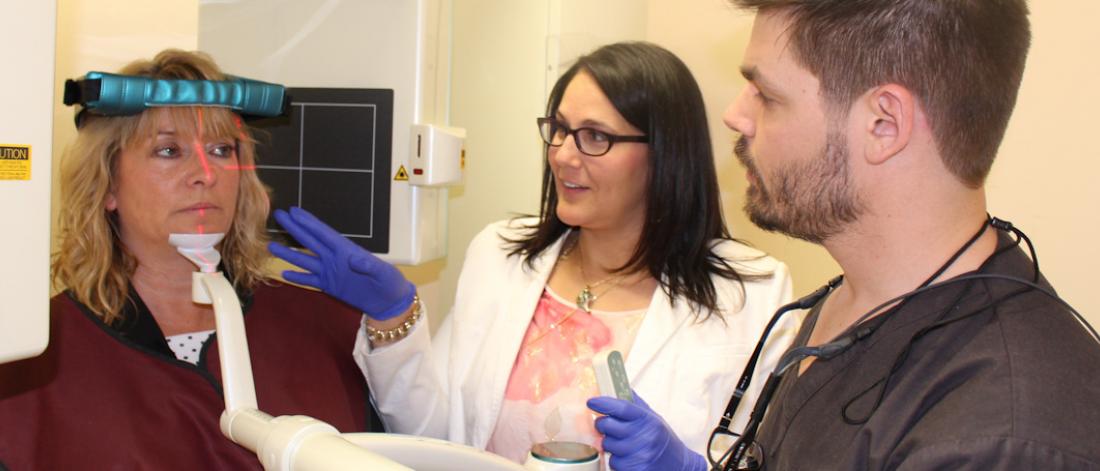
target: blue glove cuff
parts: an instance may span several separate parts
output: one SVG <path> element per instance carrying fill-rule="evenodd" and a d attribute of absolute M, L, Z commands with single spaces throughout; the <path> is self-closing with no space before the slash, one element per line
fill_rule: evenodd
<path fill-rule="evenodd" d="M 407 311 L 412 306 L 416 292 L 415 286 L 406 280 L 406 294 L 402 296 L 399 300 L 382 312 L 374 313 L 366 313 L 370 318 L 380 321 L 391 319 Z"/>
<path fill-rule="evenodd" d="M 685 469 L 689 471 L 708 471 L 709 467 L 708 461 L 703 456 L 692 451 L 688 450 L 689 455 L 688 459 L 688 463 Z"/>

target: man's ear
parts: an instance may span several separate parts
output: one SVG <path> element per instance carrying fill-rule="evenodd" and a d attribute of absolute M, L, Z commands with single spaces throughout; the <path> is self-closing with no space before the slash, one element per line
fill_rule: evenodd
<path fill-rule="evenodd" d="M 912 140 L 915 120 L 917 116 L 916 99 L 910 90 L 898 84 L 885 84 L 877 87 L 866 93 L 861 101 L 865 109 L 864 118 L 866 122 L 864 130 L 865 137 L 864 156 L 868 163 L 875 165 L 884 163 L 904 150 Z"/>

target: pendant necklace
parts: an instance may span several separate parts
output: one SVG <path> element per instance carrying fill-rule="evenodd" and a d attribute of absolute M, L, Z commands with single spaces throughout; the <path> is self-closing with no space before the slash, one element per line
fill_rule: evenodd
<path fill-rule="evenodd" d="M 587 277 L 583 265 L 583 253 L 578 260 L 578 266 L 584 286 L 575 299 L 576 307 L 556 321 L 551 322 L 547 328 L 532 339 L 525 341 L 528 345 L 536 343 L 552 331 L 557 330 L 576 313 L 581 310 L 590 314 L 593 304 L 602 296 L 619 286 L 625 277 L 619 274 L 613 274 L 594 283 L 587 283 Z M 558 257 L 562 260 L 566 260 L 578 243 L 574 242 L 572 246 Z M 611 284 L 599 293 L 594 292 L 597 288 L 609 283 Z"/>
<path fill-rule="evenodd" d="M 614 274 L 591 284 L 587 284 L 587 277 L 584 270 L 583 263 L 583 258 L 578 263 L 581 275 L 581 280 L 585 285 L 575 298 L 575 302 L 578 307 L 588 313 L 591 313 L 591 306 L 598 298 L 615 288 L 624 278 L 620 275 Z M 614 283 L 601 293 L 598 294 L 594 293 L 594 289 L 614 280 Z"/>
<path fill-rule="evenodd" d="M 577 264 L 579 269 L 581 281 L 584 285 L 582 289 L 575 297 L 575 304 L 587 313 L 591 313 L 592 304 L 601 296 L 612 290 L 620 284 L 624 278 L 622 274 L 614 273 L 594 283 L 588 283 L 588 277 L 584 268 L 584 257 L 583 252 L 578 250 L 578 255 Z M 574 249 L 578 249 L 579 238 L 563 256 L 562 259 L 567 259 Z M 602 293 L 596 294 L 594 289 L 613 281 Z"/>

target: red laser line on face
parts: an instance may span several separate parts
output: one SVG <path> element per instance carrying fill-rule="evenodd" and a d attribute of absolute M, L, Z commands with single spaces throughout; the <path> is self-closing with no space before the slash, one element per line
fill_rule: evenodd
<path fill-rule="evenodd" d="M 233 118 L 238 130 L 238 136 L 234 150 L 238 162 L 241 157 L 239 153 L 240 143 L 244 141 L 246 136 L 242 127 L 242 122 L 240 117 L 234 114 Z M 240 163 L 224 167 L 228 170 L 234 170 L 238 171 L 243 170 L 255 170 L 256 166 L 254 164 L 248 165 L 242 165 Z"/>
<path fill-rule="evenodd" d="M 204 112 L 202 108 L 196 108 L 198 123 L 195 141 L 193 142 L 194 154 L 199 156 L 199 160 L 203 167 L 204 176 L 207 182 L 212 181 L 213 175 L 203 144 L 204 125 Z M 206 212 L 206 208 L 199 208 L 199 212 L 200 220 L 205 220 Z M 205 234 L 204 224 L 200 223 L 197 226 L 197 234 Z"/>
<path fill-rule="evenodd" d="M 196 136 L 192 144 L 195 155 L 198 155 L 203 168 L 204 175 L 207 181 L 213 180 L 213 170 L 203 144 L 204 140 L 204 110 L 197 107 L 196 112 L 198 122 Z M 245 135 L 242 122 L 239 116 L 233 115 L 233 122 L 239 131 L 238 140 L 233 152 L 236 154 L 239 148 L 239 142 L 245 139 Z M 221 166 L 226 170 L 234 171 L 247 170 L 251 171 L 256 169 L 256 165 L 245 165 L 235 164 L 231 165 Z M 200 219 L 205 220 L 207 212 L 207 208 L 198 208 Z M 204 224 L 200 223 L 197 226 L 197 233 L 202 235 L 206 233 Z"/>
<path fill-rule="evenodd" d="M 203 169 L 206 180 L 210 181 L 212 177 L 212 169 L 211 169 L 202 143 L 203 139 L 203 123 L 204 117 L 202 108 L 198 108 L 197 111 L 198 124 L 196 138 L 193 144 L 195 154 L 199 156 Z"/>

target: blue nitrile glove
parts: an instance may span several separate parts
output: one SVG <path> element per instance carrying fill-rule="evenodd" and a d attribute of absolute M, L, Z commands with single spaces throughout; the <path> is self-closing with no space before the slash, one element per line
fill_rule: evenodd
<path fill-rule="evenodd" d="M 276 221 L 314 255 L 290 249 L 273 241 L 267 246 L 273 255 L 301 268 L 307 272 L 284 271 L 283 276 L 288 281 L 316 288 L 360 310 L 374 320 L 386 320 L 402 314 L 412 305 L 416 288 L 394 267 L 341 235 L 306 210 L 293 206 L 289 212 L 277 209 L 274 214 Z"/>
<path fill-rule="evenodd" d="M 591 398 L 586 402 L 589 408 L 606 416 L 595 420 L 595 427 L 603 436 L 603 450 L 612 454 L 609 463 L 611 468 L 617 471 L 707 471 L 707 462 L 704 457 L 688 449 L 658 414 L 652 411 L 635 391 L 633 403 L 619 399 L 605 396 Z"/>

